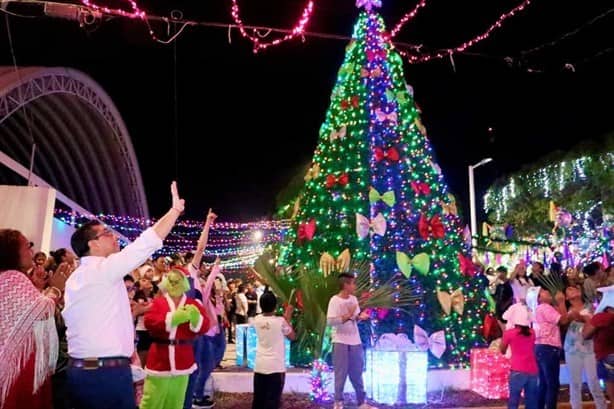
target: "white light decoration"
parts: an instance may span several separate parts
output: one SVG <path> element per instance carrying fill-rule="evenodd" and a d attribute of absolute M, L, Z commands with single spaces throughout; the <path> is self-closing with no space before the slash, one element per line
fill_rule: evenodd
<path fill-rule="evenodd" d="M 571 160 L 565 160 L 525 173 L 510 177 L 504 185 L 490 187 L 484 196 L 484 209 L 486 213 L 494 212 L 498 221 L 502 221 L 506 214 L 512 201 L 517 197 L 523 196 L 552 199 L 552 192 L 561 192 L 571 184 L 580 183 L 590 177 L 593 173 L 607 171 L 614 167 L 614 152 L 605 152 L 591 156 L 584 156 Z"/>
<path fill-rule="evenodd" d="M 368 349 L 366 353 L 366 364 L 365 383 L 367 396 L 376 402 L 389 405 L 427 402 L 427 383 L 428 353 L 420 351 L 413 352 L 391 351 Z"/>
<path fill-rule="evenodd" d="M 509 396 L 509 386 L 510 360 L 503 355 L 499 351 L 485 348 L 471 349 L 470 389 L 488 399 L 507 399 Z"/>
<path fill-rule="evenodd" d="M 252 239 L 254 242 L 258 242 L 262 240 L 263 236 L 263 232 L 259 230 L 258 230 L 253 233 Z"/>
<path fill-rule="evenodd" d="M 559 182 L 559 189 L 557 190 L 562 191 L 564 188 L 564 178 L 565 174 L 566 162 L 564 161 L 560 163 Z"/>
<path fill-rule="evenodd" d="M 246 366 L 251 369 L 254 369 L 257 344 L 257 334 L 253 325 L 249 324 L 238 324 L 236 327 L 236 363 L 238 367 Z M 286 368 L 290 367 L 290 341 L 285 337 L 285 364 Z"/>

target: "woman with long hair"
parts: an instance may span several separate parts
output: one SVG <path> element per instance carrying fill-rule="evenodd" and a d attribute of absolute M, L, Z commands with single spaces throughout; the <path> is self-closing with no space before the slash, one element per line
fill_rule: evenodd
<path fill-rule="evenodd" d="M 526 264 L 522 261 L 516 265 L 512 274 L 509 281 L 513 291 L 514 297 L 514 301 L 524 303 L 526 302 L 526 295 L 529 288 L 535 286 L 531 278 L 527 276 L 526 270 Z"/>
<path fill-rule="evenodd" d="M 33 245 L 20 231 L 9 229 L 0 229 L 0 363 L 0 408 L 5 409 L 21 408 L 36 409 L 52 408 L 50 377 L 54 370 L 57 361 L 59 348 L 54 316 L 55 305 L 62 295 L 62 291 L 53 284 L 63 285 L 64 281 L 50 279 L 51 286 L 42 292 L 37 289 L 25 274 L 33 265 Z"/>
<path fill-rule="evenodd" d="M 510 317 L 509 321 L 515 323 L 514 328 L 505 331 L 500 346 L 501 353 L 505 354 L 509 345 L 511 349 L 511 370 L 509 380 L 509 392 L 508 409 L 518 409 L 522 392 L 524 389 L 525 403 L 526 409 L 536 409 L 538 397 L 538 368 L 534 352 L 535 344 L 535 333 L 530 327 L 530 322 L 528 310 L 518 308 L 514 317 Z"/>

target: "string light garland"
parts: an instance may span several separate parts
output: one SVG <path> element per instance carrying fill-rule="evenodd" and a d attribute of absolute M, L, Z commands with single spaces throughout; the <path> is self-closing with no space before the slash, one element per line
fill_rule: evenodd
<path fill-rule="evenodd" d="M 407 58 L 409 62 L 413 64 L 426 62 L 435 59 L 439 59 L 450 56 L 456 53 L 462 53 L 467 49 L 488 38 L 492 32 L 501 27 L 504 21 L 512 17 L 517 13 L 523 11 L 531 2 L 531 0 L 524 0 L 522 3 L 511 10 L 501 15 L 487 30 L 470 40 L 465 42 L 458 46 L 453 48 L 445 49 L 429 54 L 424 54 L 420 55 L 416 54 L 411 54 L 403 50 L 399 50 L 400 53 Z"/>
<path fill-rule="evenodd" d="M 106 14 L 125 17 L 129 18 L 136 19 L 146 20 L 147 15 L 144 11 L 140 9 L 136 1 L 132 0 L 125 0 L 123 1 L 129 5 L 130 12 L 119 8 L 110 8 L 105 6 L 101 6 L 90 0 L 82 0 L 82 4 L 90 8 L 95 11 Z"/>
<path fill-rule="evenodd" d="M 216 222 L 210 230 L 208 243 L 204 255 L 211 258 L 220 257 L 222 267 L 226 270 L 244 270 L 252 267 L 254 262 L 263 252 L 268 244 L 282 242 L 290 223 L 287 219 L 277 221 L 259 221 L 246 223 L 226 222 Z M 204 222 L 192 220 L 180 220 L 164 242 L 164 246 L 156 255 L 169 255 L 194 251 L 202 230 Z M 122 216 L 98 214 L 95 217 L 116 231 L 126 236 L 129 240 L 134 240 L 147 228 L 155 223 L 155 219 L 146 219 L 128 216 Z M 73 226 L 78 226 L 91 219 L 93 215 L 81 215 L 56 208 L 55 217 L 66 224 Z"/>
<path fill-rule="evenodd" d="M 345 36 L 320 32 L 309 32 L 304 30 L 310 18 L 313 8 L 313 3 L 310 9 L 308 3 L 298 24 L 292 29 L 284 29 L 268 26 L 245 25 L 239 17 L 239 24 L 184 19 L 180 10 L 174 10 L 175 15 L 167 16 L 152 15 L 139 8 L 137 3 L 132 0 L 127 0 L 130 10 L 101 6 L 89 0 L 82 0 L 82 4 L 86 7 L 80 10 L 85 13 L 89 12 L 98 18 L 106 16 L 111 17 L 124 17 L 143 21 L 147 27 L 149 34 L 154 41 L 164 44 L 169 44 L 176 40 L 188 27 L 211 27 L 229 30 L 229 43 L 230 41 L 230 30 L 236 28 L 240 30 L 242 36 L 248 38 L 256 43 L 253 48 L 255 52 L 273 45 L 277 45 L 300 35 L 303 39 L 308 37 L 347 41 L 351 38 Z M 394 42 L 395 46 L 399 47 L 399 52 L 408 58 L 410 63 L 425 62 L 434 58 L 441 58 L 456 53 L 462 53 L 466 55 L 502 60 L 509 65 L 517 68 L 525 64 L 510 57 L 495 57 L 484 54 L 450 49 L 442 50 L 435 54 L 427 55 L 421 53 L 422 46 L 405 42 Z M 151 22 L 165 23 L 170 33 L 170 25 L 181 26 L 167 39 L 162 39 L 156 35 L 152 27 Z M 409 21 L 414 17 L 418 10 L 426 5 L 426 1 L 422 0 L 419 4 L 402 18 L 393 31 L 394 35 Z M 611 52 L 614 48 L 603 50 L 592 56 L 573 64 L 565 63 L 563 69 L 567 71 L 575 71 L 575 65 L 582 64 Z M 259 32 L 266 31 L 265 37 L 271 33 L 284 34 L 282 38 L 269 42 L 262 42 Z M 2 11 L 8 14 L 26 18 L 35 18 L 39 16 L 18 14 L 2 9 Z M 543 72 L 529 66 L 525 67 L 527 72 Z M 34 3 L 46 3 L 43 1 L 33 0 Z M 250 34 L 250 29 L 255 35 Z M 406 50 L 414 50 L 410 52 Z"/>
<path fill-rule="evenodd" d="M 562 42 L 567 40 L 573 37 L 585 29 L 593 25 L 603 19 L 609 17 L 610 14 L 614 13 L 614 8 L 611 8 L 587 21 L 574 29 L 570 31 L 565 33 L 554 40 L 546 42 L 537 46 L 521 51 L 519 54 L 524 57 L 542 50 L 546 48 L 555 46 Z"/>
<path fill-rule="evenodd" d="M 240 11 L 238 3 L 238 0 L 232 0 L 231 15 L 241 34 L 245 38 L 249 39 L 253 44 L 253 51 L 256 53 L 269 47 L 277 45 L 283 42 L 288 41 L 304 34 L 305 28 L 309 21 L 313 12 L 314 4 L 312 0 L 308 1 L 298 22 L 291 31 L 291 32 L 280 38 L 270 41 L 263 41 L 255 29 L 253 30 L 256 35 L 250 34 L 244 24 L 240 16 Z"/>
<path fill-rule="evenodd" d="M 407 23 L 414 18 L 420 9 L 426 6 L 427 0 L 421 0 L 412 10 L 404 15 L 390 33 L 390 38 L 394 38 L 403 27 Z"/>

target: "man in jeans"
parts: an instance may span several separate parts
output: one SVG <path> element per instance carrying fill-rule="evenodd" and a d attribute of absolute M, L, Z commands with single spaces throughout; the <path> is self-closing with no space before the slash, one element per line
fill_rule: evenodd
<path fill-rule="evenodd" d="M 365 402 L 365 394 L 362 377 L 364 358 L 362 345 L 356 321 L 370 318 L 365 312 L 361 313 L 357 299 L 353 294 L 356 289 L 355 277 L 351 274 L 341 273 L 339 277 L 340 292 L 331 298 L 328 305 L 327 322 L 332 328 L 334 380 L 335 384 L 335 398 L 334 409 L 343 409 L 343 393 L 346 380 L 348 375 L 355 390 L 359 409 L 375 409 Z"/>
<path fill-rule="evenodd" d="M 70 276 L 66 282 L 65 295 L 65 307 L 62 314 L 65 321 L 69 360 L 67 372 L 70 401 L 74 409 L 132 409 L 136 407 L 130 363 L 130 358 L 134 352 L 134 327 L 127 290 L 123 280 L 124 276 L 144 263 L 154 252 L 162 247 L 162 241 L 169 234 L 177 219 L 184 210 L 184 200 L 179 197 L 176 182 L 171 184 L 172 208 L 150 228 L 146 230 L 133 242 L 120 251 L 118 239 L 111 230 L 98 221 L 89 221 L 74 232 L 71 238 L 71 244 L 75 252 L 81 259 L 81 264 Z"/>
<path fill-rule="evenodd" d="M 568 313 L 565 304 L 565 297 L 563 293 L 557 292 L 554 298 L 554 307 L 552 295 L 547 289 L 542 288 L 539 293 L 537 307 L 534 314 L 534 328 L 536 335 L 536 342 L 535 353 L 539 371 L 538 409 L 556 409 L 559 389 L 560 360 L 562 347 L 559 325 L 564 325 L 575 319 L 580 318 L 578 313 Z"/>

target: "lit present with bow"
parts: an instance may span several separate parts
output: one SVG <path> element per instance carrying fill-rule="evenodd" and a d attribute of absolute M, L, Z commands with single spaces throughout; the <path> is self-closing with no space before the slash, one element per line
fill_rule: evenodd
<path fill-rule="evenodd" d="M 253 369 L 255 365 L 255 359 L 257 344 L 258 342 L 256 330 L 254 326 L 250 324 L 240 324 L 236 326 L 236 364 L 240 367 L 246 366 L 251 369 Z M 290 341 L 284 337 L 285 349 L 285 366 L 286 368 L 290 367 Z"/>
<path fill-rule="evenodd" d="M 471 350 L 470 389 L 488 399 L 507 399 L 509 396 L 509 391 L 508 384 L 511 365 L 510 360 L 497 349 L 485 348 L 476 348 Z"/>
<path fill-rule="evenodd" d="M 374 347 L 366 350 L 366 362 L 365 383 L 367 396 L 376 402 L 389 405 L 413 403 L 427 403 L 427 384 L 428 352 L 417 344 L 409 340 L 406 334 L 393 334 L 389 333 L 381 335 Z M 445 349 L 445 338 L 443 348 Z"/>

